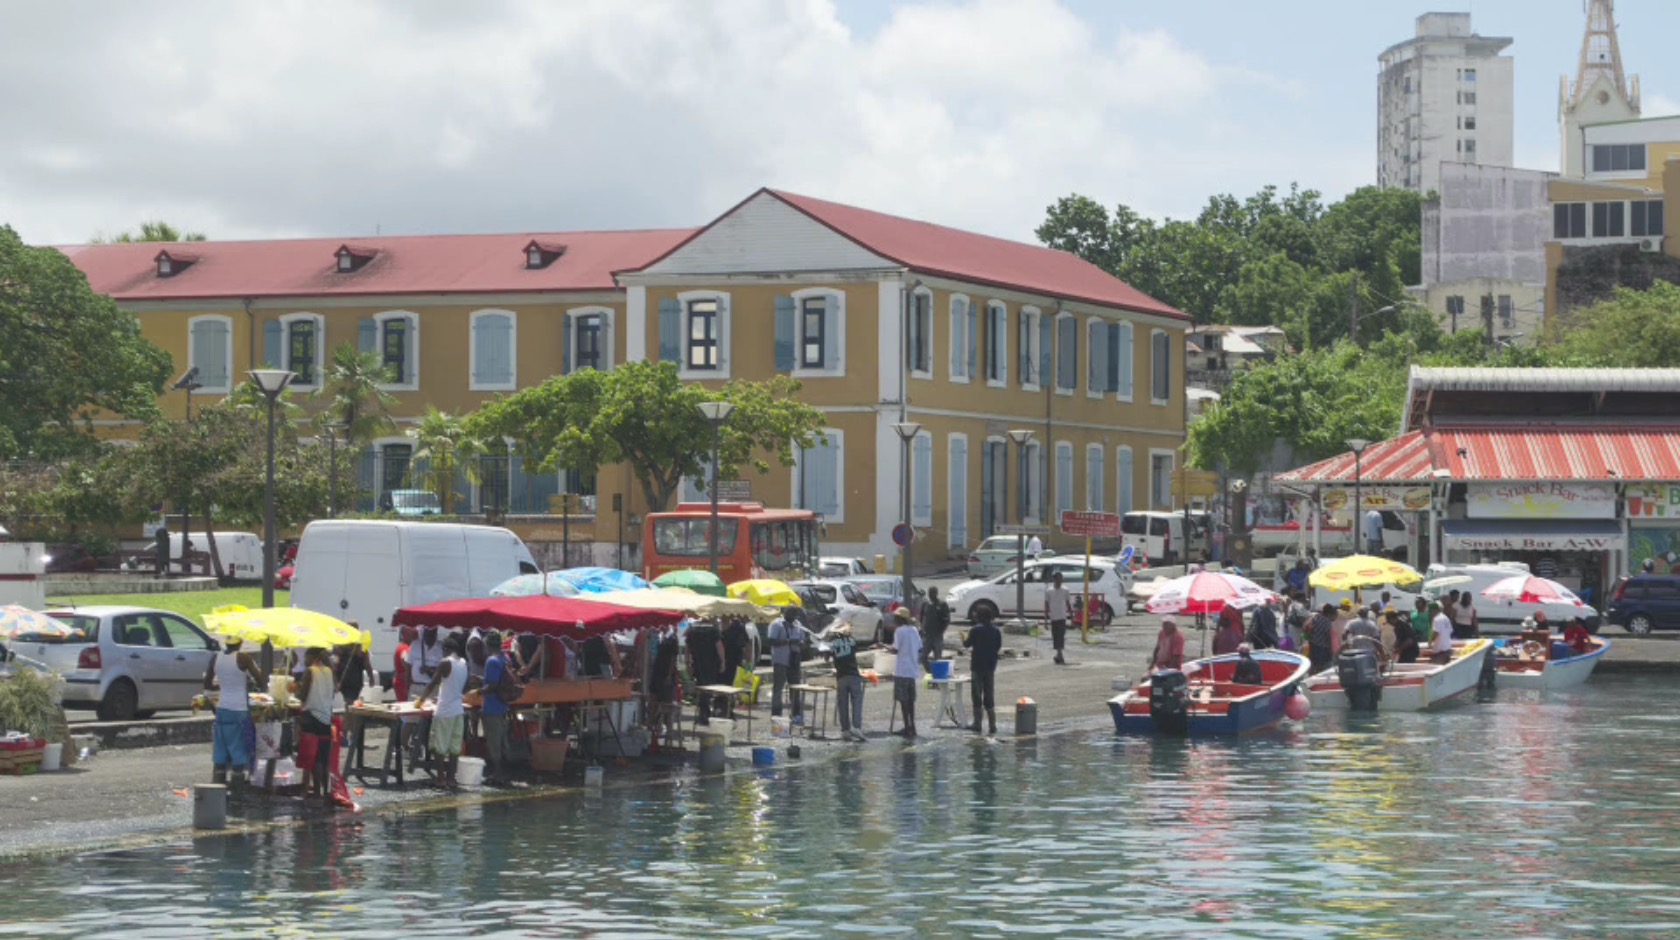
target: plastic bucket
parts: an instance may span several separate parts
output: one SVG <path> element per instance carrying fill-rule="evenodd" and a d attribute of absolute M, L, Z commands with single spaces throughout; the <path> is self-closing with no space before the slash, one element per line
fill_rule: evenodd
<path fill-rule="evenodd" d="M 44 748 L 42 760 L 40 766 L 40 770 L 46 772 L 56 771 L 60 769 L 62 752 L 63 747 L 62 743 L 48 743 Z"/>
<path fill-rule="evenodd" d="M 772 737 L 789 737 L 791 734 L 791 722 L 789 718 L 784 716 L 773 716 L 771 720 L 771 729 Z"/>
<path fill-rule="evenodd" d="M 457 781 L 463 788 L 478 788 L 482 784 L 485 765 L 484 760 L 472 757 L 462 757 L 458 759 L 457 776 Z"/>
<path fill-rule="evenodd" d="M 715 736 L 727 741 L 731 739 L 733 734 L 734 721 L 729 719 L 712 718 L 707 725 L 698 726 L 698 731 L 701 737 Z"/>
<path fill-rule="evenodd" d="M 941 660 L 933 660 L 930 664 L 931 678 L 937 680 L 949 680 L 952 675 L 953 664 L 951 660 Z"/>
<path fill-rule="evenodd" d="M 775 749 L 768 747 L 754 747 L 752 754 L 752 758 L 754 766 L 764 767 L 771 766 L 775 763 Z"/>
<path fill-rule="evenodd" d="M 592 765 L 585 768 L 584 783 L 587 788 L 598 788 L 602 787 L 604 780 L 604 768 L 598 765 Z"/>

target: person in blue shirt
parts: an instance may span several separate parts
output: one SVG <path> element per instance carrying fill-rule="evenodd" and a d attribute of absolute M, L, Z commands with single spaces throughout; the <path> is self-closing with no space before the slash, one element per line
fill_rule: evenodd
<path fill-rule="evenodd" d="M 770 625 L 769 636 L 773 664 L 771 714 L 778 717 L 782 714 L 784 687 L 791 685 L 799 685 L 801 681 L 801 657 L 805 628 L 795 621 L 799 609 L 789 605 L 783 609 L 783 618 Z M 790 690 L 793 725 L 803 724 L 802 703 L 800 693 Z"/>
<path fill-rule="evenodd" d="M 1286 576 L 1288 587 L 1291 592 L 1306 597 L 1309 587 L 1309 579 L 1311 571 L 1311 566 L 1307 559 L 1301 557 Z"/>
<path fill-rule="evenodd" d="M 507 783 L 505 761 L 508 748 L 508 720 L 509 706 L 499 691 L 507 682 L 509 668 L 499 632 L 490 632 L 484 639 L 486 654 L 482 683 L 483 690 L 481 712 L 483 736 L 485 740 L 489 782 L 496 784 Z"/>

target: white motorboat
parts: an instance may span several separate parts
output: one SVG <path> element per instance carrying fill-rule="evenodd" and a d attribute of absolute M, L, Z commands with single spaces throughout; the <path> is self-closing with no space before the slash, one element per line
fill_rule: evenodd
<path fill-rule="evenodd" d="M 1454 642 L 1453 658 L 1443 665 L 1424 661 L 1413 663 L 1395 663 L 1382 671 L 1381 692 L 1376 704 L 1379 711 L 1416 711 L 1437 707 L 1476 687 L 1486 658 L 1492 649 L 1492 641 L 1483 638 Z M 1350 708 L 1349 700 L 1343 689 L 1341 677 L 1336 666 L 1307 679 L 1302 687 L 1314 708 Z"/>
<path fill-rule="evenodd" d="M 1553 659 L 1554 647 L 1562 645 L 1562 638 L 1554 636 L 1547 642 L 1531 639 L 1498 641 L 1493 652 L 1497 673 L 1497 688 L 1550 691 L 1572 688 L 1585 682 L 1611 647 L 1610 641 L 1599 637 L 1589 638 L 1590 647 L 1586 652 Z"/>

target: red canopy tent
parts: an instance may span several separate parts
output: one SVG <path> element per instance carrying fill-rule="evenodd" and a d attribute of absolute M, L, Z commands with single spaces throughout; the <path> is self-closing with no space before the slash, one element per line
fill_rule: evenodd
<path fill-rule="evenodd" d="M 685 616 L 682 612 L 634 608 L 595 601 L 537 595 L 533 596 L 449 600 L 397 610 L 392 620 L 393 626 L 432 626 L 448 629 L 491 629 L 569 638 L 576 640 L 622 631 L 665 626 L 677 623 Z"/>

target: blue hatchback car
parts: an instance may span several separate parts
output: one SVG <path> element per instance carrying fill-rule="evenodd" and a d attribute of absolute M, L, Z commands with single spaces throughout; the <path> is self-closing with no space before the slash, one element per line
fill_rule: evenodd
<path fill-rule="evenodd" d="M 1605 616 L 1608 622 L 1622 627 L 1632 634 L 1649 634 L 1655 629 L 1680 629 L 1680 575 L 1641 574 L 1623 578 L 1614 589 Z"/>

